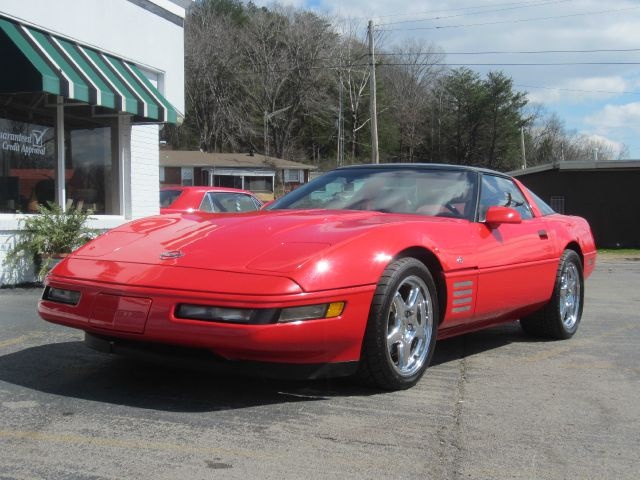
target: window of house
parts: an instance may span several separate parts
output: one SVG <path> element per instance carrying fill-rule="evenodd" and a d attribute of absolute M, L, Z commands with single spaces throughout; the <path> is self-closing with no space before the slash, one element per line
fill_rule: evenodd
<path fill-rule="evenodd" d="M 285 183 L 303 183 L 303 171 L 299 169 L 284 169 L 284 175 L 283 173 Z"/>
<path fill-rule="evenodd" d="M 181 185 L 181 167 L 161 167 L 161 185 L 174 186 Z"/>
<path fill-rule="evenodd" d="M 250 190 L 254 192 L 273 192 L 272 184 L 273 186 L 273 177 L 269 176 L 246 176 L 245 179 L 245 189 Z"/>
<path fill-rule="evenodd" d="M 242 177 L 238 176 L 230 175 L 213 175 L 213 186 L 223 187 L 228 188 L 235 188 L 242 189 Z"/>

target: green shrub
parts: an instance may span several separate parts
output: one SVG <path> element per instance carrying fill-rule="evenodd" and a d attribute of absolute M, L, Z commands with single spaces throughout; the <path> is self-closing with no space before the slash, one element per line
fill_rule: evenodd
<path fill-rule="evenodd" d="M 38 214 L 21 219 L 22 225 L 16 236 L 16 241 L 13 247 L 8 252 L 9 263 L 15 267 L 23 260 L 30 260 L 38 269 L 38 279 L 42 280 L 48 271 L 53 258 L 70 253 L 97 236 L 97 231 L 85 226 L 92 212 L 71 208 L 64 212 L 59 205 L 52 203 L 38 206 Z"/>

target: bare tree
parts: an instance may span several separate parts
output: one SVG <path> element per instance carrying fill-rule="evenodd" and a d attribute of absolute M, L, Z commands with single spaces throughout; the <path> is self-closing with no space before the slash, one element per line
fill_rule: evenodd
<path fill-rule="evenodd" d="M 368 48 L 366 44 L 366 32 L 359 28 L 354 20 L 348 19 L 338 24 L 341 39 L 336 54 L 336 71 L 338 78 L 338 87 L 342 90 L 344 102 L 341 108 L 346 111 L 347 125 L 349 130 L 350 158 L 351 163 L 357 157 L 359 146 L 358 138 L 360 130 L 364 128 L 370 121 L 369 103 L 365 101 L 369 94 L 369 88 L 370 70 L 367 64 L 368 58 Z"/>
<path fill-rule="evenodd" d="M 267 131 L 268 140 L 273 146 L 275 156 L 284 157 L 295 131 L 300 128 L 305 115 L 322 115 L 326 108 L 327 82 L 322 81 L 325 74 L 323 67 L 331 47 L 332 36 L 327 22 L 312 13 L 279 8 L 273 11 L 253 8 L 239 43 L 243 59 L 249 72 L 242 85 L 244 94 L 250 102 L 254 118 L 260 118 Z"/>
<path fill-rule="evenodd" d="M 187 19 L 185 31 L 185 88 L 188 112 L 188 121 L 192 123 L 198 135 L 198 143 L 201 150 L 208 151 L 218 151 L 237 148 L 245 136 L 252 131 L 252 126 L 246 114 L 246 102 L 234 77 L 241 64 L 237 54 L 236 43 L 238 35 L 238 9 L 235 14 L 221 12 L 217 7 L 216 2 L 203 2 L 195 7 Z"/>
<path fill-rule="evenodd" d="M 416 149 L 425 141 L 426 135 L 427 108 L 431 99 L 431 91 L 444 70 L 442 63 L 444 56 L 439 49 L 425 41 L 409 40 L 392 50 L 392 54 L 386 58 L 388 65 L 381 76 L 389 93 L 389 110 L 395 124 L 399 130 L 399 148 L 402 158 L 410 162 L 414 162 Z"/>

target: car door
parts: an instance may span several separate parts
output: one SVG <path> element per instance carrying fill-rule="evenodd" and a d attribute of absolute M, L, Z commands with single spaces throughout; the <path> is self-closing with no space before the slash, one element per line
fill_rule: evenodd
<path fill-rule="evenodd" d="M 542 305 L 551 295 L 557 266 L 556 249 L 554 245 L 555 237 L 547 230 L 548 226 L 542 217 L 535 217 L 523 193 L 510 177 L 483 173 L 482 177 L 477 221 L 472 241 L 476 248 L 473 260 L 478 270 L 478 289 L 474 320 L 498 319 L 538 304 Z M 521 222 L 490 225 L 485 222 L 486 212 L 490 206 L 500 206 L 512 208 L 520 214 Z"/>

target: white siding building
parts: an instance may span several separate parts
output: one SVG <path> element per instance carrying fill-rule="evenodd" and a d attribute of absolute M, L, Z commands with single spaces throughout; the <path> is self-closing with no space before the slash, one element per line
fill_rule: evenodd
<path fill-rule="evenodd" d="M 158 213 L 159 167 L 159 130 L 163 124 L 181 122 L 184 105 L 184 43 L 183 24 L 188 0 L 3 0 L 0 4 L 0 58 L 4 64 L 0 72 L 0 285 L 31 281 L 30 273 L 10 271 L 5 262 L 21 220 L 34 212 L 39 204 L 55 201 L 64 208 L 74 207 L 90 209 L 94 212 L 91 227 L 105 230 L 132 219 Z"/>

